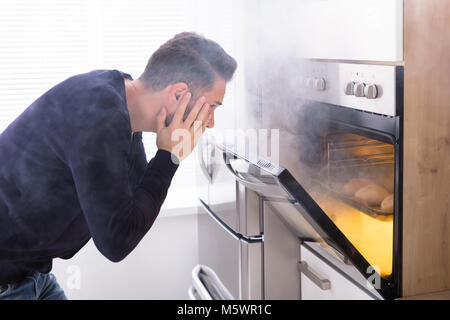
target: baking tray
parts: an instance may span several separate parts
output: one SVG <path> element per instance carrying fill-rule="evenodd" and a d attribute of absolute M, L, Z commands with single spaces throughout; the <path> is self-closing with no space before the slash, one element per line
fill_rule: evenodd
<path fill-rule="evenodd" d="M 343 187 L 338 185 L 334 186 L 328 186 L 323 183 L 319 180 L 312 181 L 319 186 L 327 195 L 331 196 L 336 199 L 345 203 L 362 212 L 371 216 L 388 216 L 393 215 L 393 212 L 388 210 L 383 210 L 378 206 L 367 206 L 358 202 L 355 198 L 347 196 L 337 191 L 338 187 Z"/>

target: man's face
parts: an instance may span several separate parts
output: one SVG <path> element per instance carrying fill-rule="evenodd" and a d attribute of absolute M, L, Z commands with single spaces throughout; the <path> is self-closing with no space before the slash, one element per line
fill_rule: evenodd
<path fill-rule="evenodd" d="M 206 103 L 210 104 L 209 118 L 209 122 L 207 126 L 209 128 L 214 128 L 214 113 L 218 106 L 222 104 L 223 100 L 226 90 L 226 82 L 222 79 L 218 78 L 214 83 L 211 89 L 207 91 L 201 91 L 194 95 L 191 99 L 186 109 L 186 114 L 185 112 L 184 119 L 185 119 L 199 98 L 203 95 L 206 99 Z M 176 110 L 173 110 L 171 113 L 170 110 L 166 118 L 165 124 L 168 126 L 172 120 Z"/>

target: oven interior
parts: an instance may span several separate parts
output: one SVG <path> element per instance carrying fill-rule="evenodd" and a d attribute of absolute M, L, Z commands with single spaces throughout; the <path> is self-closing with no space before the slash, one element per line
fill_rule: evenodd
<path fill-rule="evenodd" d="M 330 127 L 320 137 L 320 141 L 315 141 L 321 156 L 314 157 L 321 160 L 320 170 L 312 170 L 309 193 L 322 209 L 352 244 L 378 273 L 385 279 L 389 278 L 393 272 L 393 231 L 395 191 L 395 152 L 394 145 L 372 136 L 370 137 L 352 130 L 338 129 Z"/>

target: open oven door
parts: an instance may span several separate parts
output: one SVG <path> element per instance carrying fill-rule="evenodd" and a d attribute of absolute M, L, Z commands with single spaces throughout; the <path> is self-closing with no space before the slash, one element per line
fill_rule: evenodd
<path fill-rule="evenodd" d="M 250 155 L 246 158 L 238 154 L 230 147 L 219 145 L 218 147 L 222 152 L 223 159 L 229 171 L 234 175 L 235 179 L 247 187 L 263 196 L 267 202 L 295 234 L 302 240 L 318 242 L 333 255 L 341 254 L 352 263 L 383 297 L 390 299 L 395 297 L 395 288 L 392 284 L 392 271 L 387 269 L 392 268 L 392 264 L 383 266 L 381 271 L 378 265 L 370 263 L 337 225 L 322 202 L 319 205 L 316 201 L 318 197 L 312 197 L 287 169 L 255 156 Z"/>

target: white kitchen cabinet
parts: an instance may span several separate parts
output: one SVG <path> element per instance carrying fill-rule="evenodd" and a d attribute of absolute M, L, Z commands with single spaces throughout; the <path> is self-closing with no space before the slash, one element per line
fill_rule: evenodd
<path fill-rule="evenodd" d="M 306 58 L 378 61 L 403 61 L 403 0 L 325 0 L 321 1 L 313 0 L 292 1 L 294 6 L 291 10 L 295 12 L 296 18 L 293 22 L 294 26 L 292 31 L 295 35 L 298 56 Z"/>
<path fill-rule="evenodd" d="M 299 269 L 301 273 L 301 300 L 375 300 L 380 298 L 376 291 L 365 286 L 365 282 L 354 266 L 345 264 L 345 263 L 331 256 L 316 243 L 306 243 L 301 245 L 301 260 L 299 263 Z"/>

